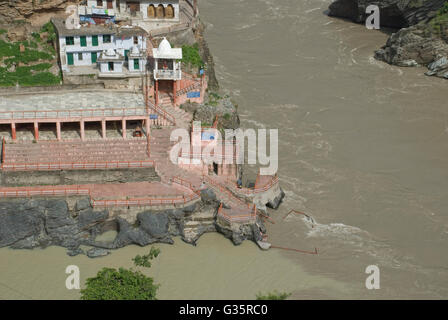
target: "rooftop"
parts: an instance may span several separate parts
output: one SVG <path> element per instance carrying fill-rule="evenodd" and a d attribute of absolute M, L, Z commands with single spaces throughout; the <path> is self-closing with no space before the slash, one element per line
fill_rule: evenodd
<path fill-rule="evenodd" d="M 30 94 L 26 94 L 14 96 L 5 96 L 0 98 L 0 120 L 5 118 L 12 119 L 12 113 L 21 113 L 28 111 L 42 113 L 46 111 L 63 111 L 88 110 L 93 110 L 100 113 L 104 111 L 112 112 L 112 109 L 125 109 L 135 113 L 139 109 L 143 115 L 146 107 L 143 95 L 135 93 L 105 90 L 97 90 L 95 91 L 63 92 L 57 93 L 53 92 L 45 94 L 34 95 Z"/>
<path fill-rule="evenodd" d="M 180 48 L 172 48 L 169 42 L 165 37 L 160 43 L 158 48 L 154 48 L 153 50 L 153 54 L 154 58 L 159 59 L 182 59 L 182 49 Z"/>
<path fill-rule="evenodd" d="M 93 24 L 86 26 L 82 26 L 77 29 L 68 29 L 65 24 L 65 20 L 58 18 L 52 18 L 51 20 L 55 27 L 59 36 L 65 36 L 88 35 L 116 34 L 116 28 L 112 25 L 108 26 L 104 25 L 93 25 Z"/>
<path fill-rule="evenodd" d="M 139 27 L 135 26 L 124 26 L 118 27 L 112 24 L 107 25 L 89 24 L 85 26 L 81 26 L 77 29 L 68 29 L 65 24 L 65 20 L 60 18 L 53 18 L 51 19 L 57 31 L 59 36 L 65 36 L 88 35 L 114 34 L 118 37 L 147 36 L 147 32 L 143 29 Z"/>

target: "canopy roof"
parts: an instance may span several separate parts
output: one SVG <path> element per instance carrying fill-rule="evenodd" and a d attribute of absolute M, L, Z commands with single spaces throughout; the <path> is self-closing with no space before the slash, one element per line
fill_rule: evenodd
<path fill-rule="evenodd" d="M 165 37 L 160 43 L 158 48 L 153 48 L 153 57 L 157 59 L 182 59 L 182 49 L 180 48 L 172 48 L 169 42 Z"/>

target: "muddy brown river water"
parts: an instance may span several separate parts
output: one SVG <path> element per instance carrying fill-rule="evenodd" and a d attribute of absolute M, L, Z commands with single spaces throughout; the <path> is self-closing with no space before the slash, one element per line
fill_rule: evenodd
<path fill-rule="evenodd" d="M 215 59 L 218 78 L 222 88 L 238 102 L 243 128 L 279 128 L 279 174 L 286 197 L 279 210 L 271 212 L 276 224 L 268 224 L 269 241 L 278 246 L 308 250 L 318 249 L 319 255 L 309 255 L 275 249 L 263 253 L 250 241 L 236 248 L 220 234 L 206 234 L 194 248 L 177 239 L 175 245 L 160 245 L 162 253 L 150 272 L 161 285 L 160 299 L 190 298 L 251 299 L 260 291 L 277 290 L 293 292 L 292 298 L 359 298 L 368 299 L 391 298 L 448 298 L 448 81 L 424 76 L 421 68 L 398 68 L 373 60 L 373 51 L 386 42 L 387 34 L 345 21 L 328 17 L 323 13 L 331 1 L 307 0 L 201 0 L 200 5 L 201 18 L 208 27 L 206 36 Z M 80 266 L 82 282 L 104 266 L 129 266 L 132 257 L 149 249 L 131 246 L 114 252 L 106 258 L 68 257 L 62 248 L 27 251 L 0 249 L 0 298 L 79 298 L 79 292 L 65 289 L 65 266 L 72 264 Z M 367 265 L 377 265 L 380 269 L 380 290 L 367 290 L 365 286 Z M 286 215 L 291 208 L 311 214 L 317 223 L 313 228 L 296 215 Z"/>

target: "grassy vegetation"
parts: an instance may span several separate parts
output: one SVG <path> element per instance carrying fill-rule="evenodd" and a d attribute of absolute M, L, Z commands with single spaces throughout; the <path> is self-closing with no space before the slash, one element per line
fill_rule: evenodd
<path fill-rule="evenodd" d="M 189 65 L 194 67 L 201 68 L 204 64 L 201 57 L 199 53 L 199 48 L 198 44 L 194 44 L 193 46 L 185 45 L 182 46 L 182 57 L 183 55 L 182 63 Z"/>
<path fill-rule="evenodd" d="M 24 86 L 52 85 L 55 85 L 60 83 L 61 78 L 48 71 L 52 64 L 44 63 L 31 66 L 25 66 L 17 67 L 14 72 L 8 72 L 6 68 L 0 67 L 0 86 L 13 86 L 17 84 Z"/>
<path fill-rule="evenodd" d="M 259 293 L 256 295 L 256 299 L 259 300 L 284 300 L 288 298 L 291 294 L 292 293 L 280 292 L 275 291 L 265 294 Z"/>
<path fill-rule="evenodd" d="M 446 1 L 443 7 L 438 10 L 437 14 L 429 23 L 432 29 L 432 31 L 440 35 L 443 30 L 448 31 L 448 1 Z"/>
<path fill-rule="evenodd" d="M 0 30 L 0 86 L 13 86 L 17 84 L 24 86 L 49 85 L 59 84 L 61 80 L 60 74 L 56 75 L 48 71 L 56 62 L 55 57 L 56 53 L 53 46 L 53 42 L 56 38 L 55 31 L 53 25 L 49 22 L 42 27 L 39 32 L 33 32 L 26 41 L 9 42 L 4 35 L 7 31 L 3 29 Z M 43 42 L 42 38 L 46 39 Z"/>
<path fill-rule="evenodd" d="M 214 92 L 210 92 L 209 95 L 209 99 L 208 104 L 215 107 L 218 105 L 219 100 L 223 99 L 222 98 L 218 93 Z"/>

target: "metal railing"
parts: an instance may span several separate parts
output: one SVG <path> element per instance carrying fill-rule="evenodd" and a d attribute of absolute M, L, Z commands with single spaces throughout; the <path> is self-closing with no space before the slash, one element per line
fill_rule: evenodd
<path fill-rule="evenodd" d="M 39 110 L 17 111 L 4 111 L 0 112 L 0 120 L 12 120 L 35 119 L 60 119 L 92 117 L 112 117 L 135 116 L 146 116 L 147 114 L 144 107 L 139 108 L 135 107 L 133 108 L 120 108 L 98 109 L 89 109 L 67 110 Z"/>
<path fill-rule="evenodd" d="M 141 161 L 109 161 L 87 162 L 79 162 L 57 163 L 1 163 L 2 170 L 9 171 L 32 171 L 34 170 L 39 171 L 62 170 L 80 170 L 103 169 L 116 169 L 139 168 L 147 168 L 156 166 L 154 160 L 143 160 Z"/>
<path fill-rule="evenodd" d="M 260 187 L 248 188 L 238 188 L 238 186 L 233 182 L 228 181 L 230 187 L 234 193 L 241 193 L 245 195 L 253 195 L 259 193 L 264 192 L 272 188 L 273 186 L 278 185 L 279 179 L 278 175 L 276 174 L 264 185 Z"/>
<path fill-rule="evenodd" d="M 173 125 L 176 125 L 176 122 L 175 117 L 162 108 L 153 104 L 147 97 L 146 103 L 147 101 L 147 106 L 149 110 L 152 110 L 161 116 Z"/>
<path fill-rule="evenodd" d="M 181 78 L 181 70 L 171 70 L 155 69 L 154 72 L 154 76 L 156 80 L 180 80 Z"/>
<path fill-rule="evenodd" d="M 114 200 L 109 199 L 103 200 L 99 200 L 91 199 L 92 207 L 108 207 L 131 206 L 153 206 L 168 205 L 185 204 L 195 200 L 200 197 L 196 194 L 192 194 L 187 196 L 180 196 L 173 198 L 146 198 L 136 199 Z"/>
<path fill-rule="evenodd" d="M 256 221 L 256 217 L 257 213 L 255 204 L 254 206 L 253 204 L 253 208 L 250 213 L 245 214 L 229 215 L 225 213 L 223 208 L 223 204 L 221 203 L 219 208 L 218 209 L 218 215 L 226 221 L 230 223 L 234 222 L 243 223 L 253 223 Z"/>
<path fill-rule="evenodd" d="M 90 195 L 90 191 L 88 188 L 84 188 L 77 186 L 73 186 L 69 187 L 55 187 L 42 189 L 29 187 L 27 188 L 6 188 L 9 190 L 5 191 L 4 190 L 0 191 L 0 197 L 20 197 L 43 196 L 58 196 L 81 195 Z"/>

